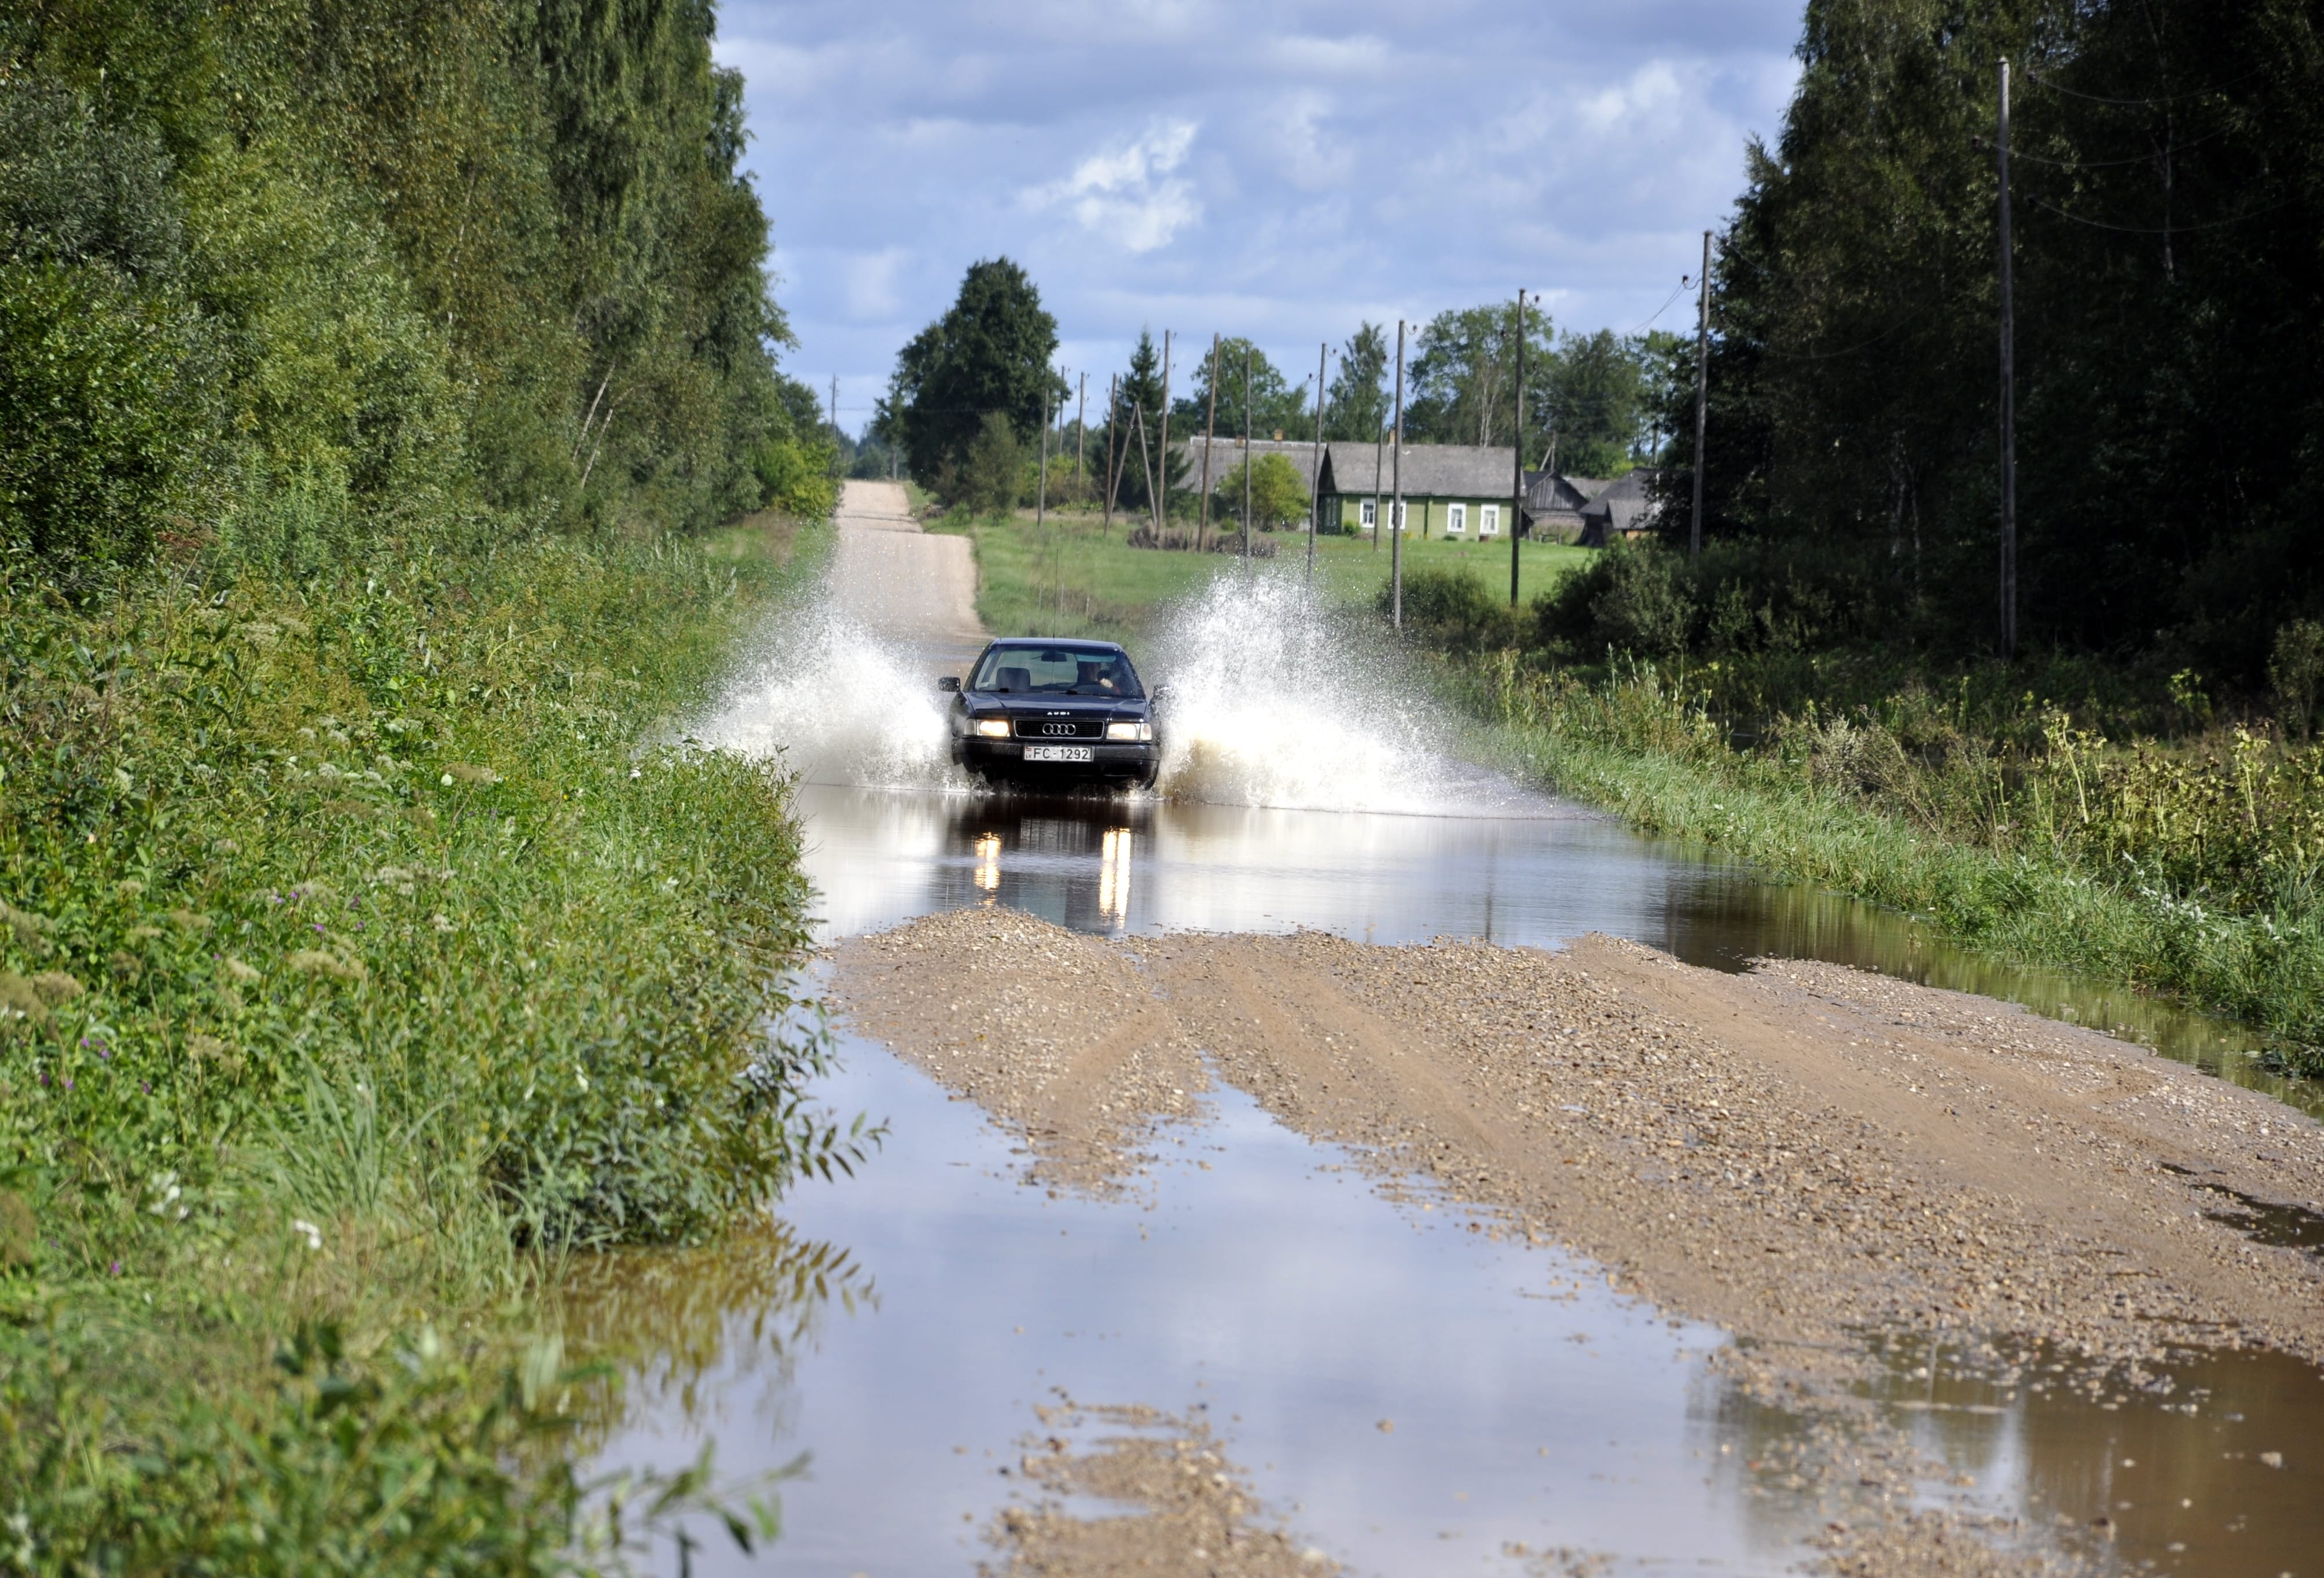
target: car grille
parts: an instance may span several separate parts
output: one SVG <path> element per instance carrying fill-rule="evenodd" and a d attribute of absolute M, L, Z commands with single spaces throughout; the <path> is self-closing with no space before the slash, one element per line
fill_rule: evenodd
<path fill-rule="evenodd" d="M 1095 740 L 1102 738 L 1104 730 L 1103 720 L 1020 718 L 1016 721 L 1016 734 L 1020 740 L 1041 741 Z"/>

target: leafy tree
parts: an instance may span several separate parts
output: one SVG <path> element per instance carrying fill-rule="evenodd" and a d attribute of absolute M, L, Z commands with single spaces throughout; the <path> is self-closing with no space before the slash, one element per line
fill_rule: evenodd
<path fill-rule="evenodd" d="M 1412 442 L 1505 446 L 1514 439 L 1517 305 L 1512 301 L 1441 312 L 1421 330 L 1407 369 L 1406 433 Z M 1553 361 L 1549 320 L 1538 304 L 1528 300 L 1526 315 L 1529 433 L 1538 426 L 1541 403 L 1536 391 L 1541 388 Z"/>
<path fill-rule="evenodd" d="M 1304 387 L 1291 384 L 1271 361 L 1247 338 L 1231 337 L 1221 340 L 1217 353 L 1219 376 L 1215 428 L 1220 437 L 1270 438 L 1278 431 L 1289 438 L 1313 433 L 1314 413 L 1309 393 Z M 1201 435 L 1210 419 L 1212 358 L 1206 352 L 1193 366 L 1191 392 L 1175 405 L 1173 412 L 1173 435 Z M 1246 368 L 1249 375 L 1249 429 L 1244 425 Z"/>
<path fill-rule="evenodd" d="M 1030 470 L 1026 446 L 1005 413 L 996 411 L 985 413 L 954 475 L 951 494 L 958 503 L 978 514 L 1003 515 L 1015 507 Z"/>
<path fill-rule="evenodd" d="M 1331 382 L 1325 418 L 1327 438 L 1336 440 L 1372 440 L 1389 424 L 1391 394 L 1388 383 L 1389 350 L 1384 330 L 1378 325 L 1364 321 L 1345 344 Z"/>
<path fill-rule="evenodd" d="M 1279 452 L 1268 451 L 1238 463 L 1216 485 L 1213 518 L 1240 519 L 1246 471 L 1249 475 L 1253 529 L 1270 530 L 1305 520 L 1312 503 L 1308 485 L 1296 467 Z"/>
<path fill-rule="evenodd" d="M 1056 321 L 1041 306 L 1038 290 L 1020 266 L 1005 257 L 978 262 L 969 267 L 953 308 L 910 341 L 900 353 L 889 393 L 899 440 L 913 473 L 945 492 L 962 484 L 947 479 L 964 478 L 971 447 L 988 432 L 987 416 L 996 414 L 1007 420 L 1020 441 L 1038 434 L 1057 383 L 1050 365 L 1057 345 Z"/>
<path fill-rule="evenodd" d="M 1558 469 L 1571 475 L 1611 478 L 1627 471 L 1643 446 L 1646 382 L 1638 344 L 1603 328 L 1589 335 L 1566 334 L 1559 346 L 1540 421 L 1556 435 Z"/>
<path fill-rule="evenodd" d="M 1160 352 L 1148 330 L 1142 329 L 1128 369 L 1120 381 L 1111 420 L 1111 439 L 1119 476 L 1116 507 L 1135 512 L 1149 510 L 1148 474 L 1175 492 L 1184 487 L 1187 468 L 1183 457 L 1162 454 L 1160 443 L 1163 395 Z M 1141 423 L 1145 443 L 1141 451 L 1139 434 Z M 1167 467 L 1167 484 L 1159 481 Z M 1183 429 L 1173 439 L 1185 436 Z"/>

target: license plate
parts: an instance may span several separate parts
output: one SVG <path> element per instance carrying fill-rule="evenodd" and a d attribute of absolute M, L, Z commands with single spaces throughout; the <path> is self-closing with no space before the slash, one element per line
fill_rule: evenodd
<path fill-rule="evenodd" d="M 1049 745 L 1029 744 L 1024 748 L 1024 759 L 1028 761 L 1071 762 L 1087 763 L 1094 760 L 1092 747 L 1082 745 Z"/>

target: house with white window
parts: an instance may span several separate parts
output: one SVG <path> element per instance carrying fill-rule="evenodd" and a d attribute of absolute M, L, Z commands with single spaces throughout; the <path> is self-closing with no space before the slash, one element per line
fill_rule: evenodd
<path fill-rule="evenodd" d="M 1400 474 L 1405 512 L 1399 525 L 1407 533 L 1461 540 L 1492 540 L 1503 538 L 1510 523 L 1515 457 L 1511 448 L 1485 446 L 1404 445 L 1399 460 L 1392 445 L 1336 440 L 1324 446 L 1319 484 L 1319 531 L 1369 536 L 1389 509 Z"/>

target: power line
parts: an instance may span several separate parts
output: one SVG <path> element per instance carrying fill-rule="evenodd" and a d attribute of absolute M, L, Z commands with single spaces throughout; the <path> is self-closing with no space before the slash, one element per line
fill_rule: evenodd
<path fill-rule="evenodd" d="M 2160 226 L 2135 226 L 2115 224 L 2074 215 L 2042 198 L 2029 198 L 2036 207 L 2076 224 L 2116 233 L 2151 235 L 2177 235 L 2227 226 L 2295 206 L 2301 199 L 2294 198 L 2226 218 L 2197 224 L 2182 224 Z"/>
<path fill-rule="evenodd" d="M 2173 155 L 2201 145 L 2218 137 L 2222 133 L 2215 131 L 2184 143 L 2176 144 L 2168 149 L 2119 160 L 2085 161 L 2081 161 L 2050 159 L 2012 149 L 2011 162 L 2030 161 L 2066 170 L 2098 170 L 2153 163 L 2158 158 Z M 1972 143 L 1989 150 L 1994 146 L 1992 140 L 1982 135 L 1972 136 Z"/>
<path fill-rule="evenodd" d="M 2215 95 L 2264 74 L 2266 67 L 2257 67 L 2239 77 L 2204 89 L 2157 98 L 2118 98 L 2082 92 L 2052 81 L 2048 78 L 2030 71 L 2026 73 L 2028 79 L 2044 88 L 2086 101 L 2112 106 L 2135 107 L 2156 107 Z"/>

